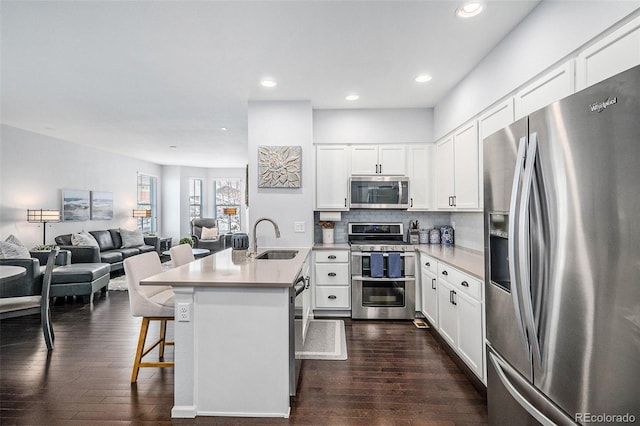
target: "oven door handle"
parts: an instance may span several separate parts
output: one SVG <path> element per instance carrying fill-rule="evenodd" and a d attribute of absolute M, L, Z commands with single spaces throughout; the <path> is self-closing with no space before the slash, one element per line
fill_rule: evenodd
<path fill-rule="evenodd" d="M 354 256 L 366 257 L 370 257 L 372 252 L 352 252 L 351 255 Z M 401 257 L 414 257 L 415 259 L 415 253 L 413 252 L 399 252 Z M 383 257 L 388 257 L 389 252 L 384 252 L 382 253 Z"/>
<path fill-rule="evenodd" d="M 407 276 L 399 278 L 389 278 L 385 277 L 379 278 L 373 278 L 365 276 L 352 276 L 352 280 L 361 281 L 369 281 L 382 282 L 405 281 L 415 281 L 415 276 Z"/>

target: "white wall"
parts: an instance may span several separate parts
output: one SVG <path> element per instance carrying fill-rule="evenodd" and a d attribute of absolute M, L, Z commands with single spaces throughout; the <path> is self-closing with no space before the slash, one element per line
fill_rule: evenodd
<path fill-rule="evenodd" d="M 189 236 L 190 232 L 182 235 L 181 226 L 183 219 L 181 208 L 181 175 L 179 166 L 162 166 L 162 196 L 163 202 L 161 206 L 163 222 L 162 223 L 162 237 L 171 237 L 173 240 L 173 244 L 177 244 L 179 240 L 182 236 Z M 184 220 L 188 222 L 188 210 L 187 215 Z"/>
<path fill-rule="evenodd" d="M 433 142 L 433 108 L 405 108 L 403 109 L 341 109 L 329 110 L 317 109 L 313 111 L 313 143 L 334 143 L 338 144 L 353 143 L 365 143 L 369 144 L 388 143 L 416 143 Z"/>
<path fill-rule="evenodd" d="M 161 168 L 157 164 L 151 163 L 18 129 L 10 126 L 2 125 L 0 129 L 0 227 L 0 238 L 4 239 L 10 234 L 14 234 L 28 247 L 42 243 L 42 225 L 26 222 L 26 209 L 61 209 L 61 189 L 71 189 L 109 191 L 113 193 L 114 205 L 114 216 L 113 220 L 71 221 L 47 224 L 47 243 L 53 243 L 55 236 L 82 230 L 94 230 L 123 227 L 133 230 L 137 225 L 131 211 L 137 206 L 137 172 L 158 177 L 159 185 L 162 189 Z"/>
<path fill-rule="evenodd" d="M 487 55 L 473 71 L 437 104 L 434 110 L 434 137 L 438 139 L 454 129 L 581 47 L 586 43 L 639 8 L 640 1 L 610 1 L 543 1 L 497 46 Z"/>
<path fill-rule="evenodd" d="M 312 245 L 314 228 L 313 217 L 314 163 L 312 137 L 312 110 L 310 101 L 290 101 L 274 102 L 250 101 L 248 107 L 249 194 L 249 222 L 252 227 L 256 219 L 263 217 L 270 217 L 278 223 L 281 233 L 281 238 L 276 240 L 272 226 L 268 223 L 261 223 L 257 229 L 258 247 L 276 246 L 277 247 L 294 246 L 308 247 Z M 257 188 L 257 151 L 259 145 L 297 145 L 302 147 L 301 188 Z M 294 222 L 304 222 L 305 233 L 294 233 Z"/>

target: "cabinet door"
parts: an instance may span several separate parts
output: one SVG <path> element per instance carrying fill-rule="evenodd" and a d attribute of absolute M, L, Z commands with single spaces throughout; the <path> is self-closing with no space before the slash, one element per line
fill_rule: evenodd
<path fill-rule="evenodd" d="M 431 145 L 423 144 L 419 145 L 410 145 L 407 149 L 407 175 L 410 179 L 409 183 L 410 197 L 409 201 L 410 205 L 409 210 L 428 210 L 431 206 L 431 193 L 430 188 L 432 183 L 430 158 L 431 150 Z"/>
<path fill-rule="evenodd" d="M 348 152 L 346 146 L 338 145 L 319 146 L 316 147 L 316 209 L 321 210 L 347 210 L 348 172 Z"/>
<path fill-rule="evenodd" d="M 434 328 L 438 329 L 438 304 L 437 281 L 436 275 L 431 272 L 426 268 L 422 268 L 421 271 L 422 299 L 422 312 Z"/>
<path fill-rule="evenodd" d="M 580 90 L 621 72 L 640 64 L 640 16 L 614 32 L 587 48 L 578 55 L 576 65 L 577 89 Z"/>
<path fill-rule="evenodd" d="M 351 175 L 374 175 L 378 173 L 378 145 L 355 145 L 351 147 Z"/>
<path fill-rule="evenodd" d="M 454 194 L 454 154 L 453 135 L 450 135 L 437 143 L 435 149 L 435 164 L 436 202 L 437 208 L 451 209 L 451 198 Z"/>
<path fill-rule="evenodd" d="M 455 298 L 458 314 L 458 328 L 457 332 L 458 340 L 458 351 L 463 359 L 476 374 L 482 379 L 483 377 L 483 344 L 482 321 L 482 307 L 481 303 L 471 298 L 462 292 L 457 292 Z"/>
<path fill-rule="evenodd" d="M 379 145 L 379 173 L 383 175 L 397 175 L 404 176 L 406 173 L 406 149 L 405 145 Z"/>
<path fill-rule="evenodd" d="M 457 340 L 458 316 L 456 306 L 452 301 L 454 288 L 444 280 L 440 279 L 437 283 L 438 305 L 438 311 L 439 331 L 441 335 L 453 348 L 457 348 Z"/>
<path fill-rule="evenodd" d="M 515 118 L 518 119 L 569 95 L 574 92 L 574 84 L 573 61 L 569 60 L 564 64 L 541 77 L 518 92 L 515 97 Z"/>
<path fill-rule="evenodd" d="M 474 121 L 472 123 L 459 129 L 454 135 L 454 185 L 455 193 L 454 204 L 456 208 L 478 208 L 479 204 L 479 190 L 478 179 L 479 175 L 478 162 L 478 142 L 477 127 Z"/>

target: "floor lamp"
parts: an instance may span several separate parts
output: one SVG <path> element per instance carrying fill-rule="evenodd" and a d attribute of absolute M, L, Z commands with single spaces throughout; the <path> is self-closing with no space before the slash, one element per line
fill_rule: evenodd
<path fill-rule="evenodd" d="M 152 217 L 151 216 L 151 210 L 141 209 L 133 209 L 133 215 L 131 215 L 135 218 L 139 218 L 140 220 L 140 226 L 139 226 L 142 231 L 143 228 L 143 222 L 144 218 Z"/>
<path fill-rule="evenodd" d="M 228 233 L 231 233 L 231 216 L 237 214 L 237 208 L 233 207 L 226 207 L 228 208 L 223 208 L 223 213 L 227 215 L 228 215 L 229 228 Z"/>
<path fill-rule="evenodd" d="M 60 222 L 61 216 L 59 210 L 32 209 L 27 209 L 27 221 L 30 223 L 43 223 L 43 245 L 46 245 L 46 224 L 52 222 Z"/>

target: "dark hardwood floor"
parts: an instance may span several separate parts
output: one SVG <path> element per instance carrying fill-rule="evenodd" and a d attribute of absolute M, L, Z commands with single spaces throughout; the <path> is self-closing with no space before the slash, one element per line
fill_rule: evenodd
<path fill-rule="evenodd" d="M 108 296 L 97 297 L 93 306 L 67 302 L 53 305 L 53 320 L 56 338 L 54 350 L 48 354 L 40 328 L 38 315 L 0 321 L 0 424 L 56 425 L 163 424 L 296 424 L 317 425 L 424 425 L 487 424 L 486 400 L 470 383 L 429 330 L 416 329 L 411 322 L 389 321 L 345 321 L 349 359 L 345 361 L 305 361 L 299 386 L 299 393 L 292 403 L 290 419 L 255 419 L 199 417 L 195 419 L 171 419 L 170 413 L 173 403 L 173 369 L 141 369 L 138 384 L 129 384 L 133 356 L 141 319 L 130 317 L 127 292 L 111 291 Z"/>

